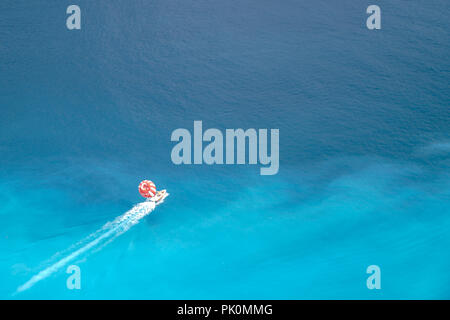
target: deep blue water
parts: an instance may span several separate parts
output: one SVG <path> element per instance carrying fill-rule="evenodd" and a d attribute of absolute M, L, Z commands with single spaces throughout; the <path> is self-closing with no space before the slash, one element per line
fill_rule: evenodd
<path fill-rule="evenodd" d="M 450 37 L 449 2 L 445 0 L 417 1 L 323 1 L 228 0 L 76 1 L 82 11 L 82 30 L 69 32 L 65 25 L 67 1 L 4 1 L 0 3 L 0 179 L 0 299 L 111 299 L 177 299 L 260 298 L 273 299 L 328 298 L 335 299 L 450 298 L 450 234 L 450 109 Z M 192 129 L 194 120 L 202 120 L 204 128 L 278 128 L 280 132 L 280 170 L 276 176 L 259 176 L 259 165 L 175 166 L 171 160 L 171 132 L 178 128 Z M 72 246 L 142 201 L 136 186 L 145 178 L 170 191 L 167 201 L 112 242 L 81 255 L 69 263 L 80 266 L 82 290 L 67 290 L 65 266 L 19 294 L 16 289 L 44 269 L 73 252 Z M 378 4 L 382 11 L 382 30 L 368 31 L 365 25 L 367 5 Z M 370 265 L 381 266 L 381 290 L 366 289 L 366 269 Z"/>

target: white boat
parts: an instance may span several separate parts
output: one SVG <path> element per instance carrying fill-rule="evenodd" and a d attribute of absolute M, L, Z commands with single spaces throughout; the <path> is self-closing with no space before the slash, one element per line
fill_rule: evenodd
<path fill-rule="evenodd" d="M 158 204 L 164 200 L 169 194 L 165 189 L 158 191 L 154 196 L 148 199 L 148 201 L 155 202 L 155 204 Z"/>

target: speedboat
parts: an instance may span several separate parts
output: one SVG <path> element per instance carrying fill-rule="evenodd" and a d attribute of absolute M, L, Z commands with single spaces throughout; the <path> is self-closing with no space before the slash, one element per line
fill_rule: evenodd
<path fill-rule="evenodd" d="M 154 196 L 148 199 L 148 201 L 151 201 L 156 203 L 154 204 L 159 204 L 161 202 L 169 195 L 166 190 L 167 189 L 163 189 L 163 190 L 158 191 Z"/>

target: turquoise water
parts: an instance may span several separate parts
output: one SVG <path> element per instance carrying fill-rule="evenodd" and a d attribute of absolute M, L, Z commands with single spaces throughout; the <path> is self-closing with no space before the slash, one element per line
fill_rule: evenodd
<path fill-rule="evenodd" d="M 378 1 L 382 11 L 382 31 L 368 31 L 365 26 L 365 1 L 226 1 L 77 1 L 82 11 L 82 30 L 69 32 L 65 27 L 65 10 L 69 4 L 58 1 L 2 1 L 0 12 L 0 166 L 0 299 L 298 299 L 302 298 L 361 299 L 449 299 L 450 189 L 449 169 L 450 141 L 450 78 L 448 1 Z M 273 176 L 259 176 L 259 166 L 177 166 L 172 163 L 170 135 L 177 127 L 192 130 L 193 120 L 202 120 L 204 128 L 280 128 L 280 172 Z M 171 193 L 165 202 L 124 230 L 101 228 L 143 201 L 136 188 L 142 179 L 150 179 Z M 81 290 L 67 290 L 65 268 L 74 263 L 81 268 Z M 17 290 L 33 277 L 81 249 L 87 249 L 28 288 Z M 370 264 L 381 267 L 381 290 L 366 289 L 366 269 Z M 106 231 L 112 231 L 96 245 L 88 246 Z"/>

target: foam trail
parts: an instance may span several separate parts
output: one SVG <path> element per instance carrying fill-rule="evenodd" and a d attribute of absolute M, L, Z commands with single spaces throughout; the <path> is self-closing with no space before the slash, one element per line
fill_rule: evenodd
<path fill-rule="evenodd" d="M 154 210 L 155 206 L 155 202 L 143 202 L 136 205 L 131 209 L 111 222 L 106 223 L 104 226 L 81 241 L 76 244 L 72 252 L 38 273 L 25 283 L 17 288 L 16 293 L 22 292 L 30 288 L 37 283 L 53 274 L 77 257 L 87 252 L 107 239 L 106 245 L 114 239 L 128 230 L 137 223 L 144 217 Z M 87 243 L 85 242 L 91 239 L 95 236 L 95 238 Z M 81 247 L 75 250 L 75 248 L 81 245 Z"/>

